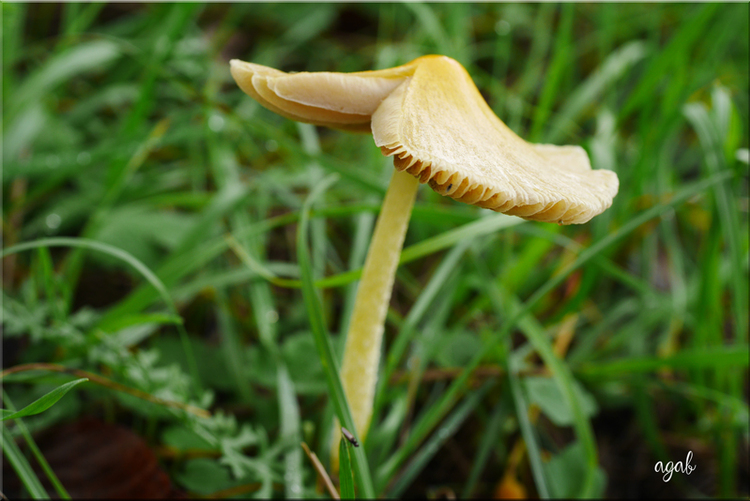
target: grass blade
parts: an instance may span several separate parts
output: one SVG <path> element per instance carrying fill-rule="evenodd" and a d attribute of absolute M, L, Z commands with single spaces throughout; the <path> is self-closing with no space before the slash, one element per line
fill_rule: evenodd
<path fill-rule="evenodd" d="M 89 380 L 86 378 L 81 378 L 62 385 L 49 392 L 20 410 L 14 412 L 7 409 L 0 409 L 0 414 L 2 417 L 2 421 L 24 417 L 38 414 L 47 410 L 64 396 L 69 391 L 75 386 Z"/>
<path fill-rule="evenodd" d="M 633 41 L 624 45 L 610 55 L 597 70 L 572 93 L 563 106 L 553 119 L 545 138 L 550 144 L 558 144 L 568 134 L 567 129 L 576 125 L 580 116 L 588 107 L 596 103 L 606 89 L 623 76 L 630 68 L 647 55 L 647 46 L 641 41 Z"/>
<path fill-rule="evenodd" d="M 511 366 L 508 374 L 511 391 L 515 405 L 516 414 L 521 432 L 526 448 L 532 473 L 539 497 L 542 499 L 550 499 L 550 494 L 541 457 L 540 447 L 535 434 L 534 427 L 529 416 L 529 405 L 524 397 L 517 371 L 516 363 L 511 358 Z"/>
<path fill-rule="evenodd" d="M 622 377 L 623 375 L 655 371 L 660 369 L 669 368 L 675 369 L 722 368 L 726 369 L 732 367 L 740 369 L 747 368 L 750 363 L 750 349 L 745 345 L 708 348 L 697 350 L 684 350 L 670 357 L 637 357 L 600 364 L 585 364 L 575 371 L 587 377 L 595 378 L 610 377 Z"/>
<path fill-rule="evenodd" d="M 286 367 L 282 360 L 278 361 L 277 378 L 279 399 L 280 427 L 280 438 L 295 445 L 299 440 L 300 418 L 300 412 L 293 383 Z M 284 460 L 285 470 L 285 491 L 287 499 L 299 499 L 303 498 L 302 451 L 298 447 L 294 447 L 286 452 Z"/>
<path fill-rule="evenodd" d="M 562 81 L 565 71 L 569 71 L 571 67 L 570 63 L 572 48 L 571 40 L 574 12 L 574 5 L 568 4 L 561 4 L 562 13 L 554 46 L 554 55 L 547 74 L 544 79 L 544 85 L 538 105 L 535 110 L 531 130 L 529 136 L 531 142 L 540 142 L 542 130 L 546 126 L 557 93 L 562 85 Z"/>
<path fill-rule="evenodd" d="M 351 445 L 343 436 L 340 441 L 339 454 L 339 458 L 340 464 L 339 471 L 340 491 L 341 499 L 356 499 L 354 484 L 353 470 L 351 464 L 349 452 Z"/>
<path fill-rule="evenodd" d="M 331 400 L 339 421 L 344 426 L 358 435 L 339 375 L 338 363 L 333 351 L 330 338 L 326 328 L 322 310 L 314 283 L 310 258 L 307 241 L 311 207 L 317 197 L 339 178 L 335 175 L 327 177 L 316 186 L 308 197 L 303 207 L 297 234 L 297 253 L 302 279 L 302 291 L 317 350 L 322 363 Z M 363 497 L 368 498 L 376 497 L 363 445 L 354 450 L 355 456 L 354 464 L 355 475 Z"/>
<path fill-rule="evenodd" d="M 461 494 L 461 499 L 467 499 L 471 497 L 478 481 L 492 452 L 499 450 L 499 462 L 504 462 L 507 451 L 505 446 L 501 437 L 502 425 L 508 414 L 508 409 L 512 406 L 506 397 L 499 400 L 492 412 L 489 422 L 483 434 L 479 451 L 472 463 L 472 470 Z"/>
<path fill-rule="evenodd" d="M 110 40 L 95 40 L 88 42 L 82 43 L 73 48 L 55 56 L 28 78 L 15 94 L 7 113 L 7 117 L 12 117 L 31 102 L 39 101 L 56 86 L 69 80 L 76 75 L 87 72 L 97 70 L 102 71 L 121 54 L 119 47 Z"/>
<path fill-rule="evenodd" d="M 698 9 L 698 5 L 694 6 L 698 11 L 685 22 L 671 39 L 667 46 L 650 59 L 647 67 L 634 89 L 621 109 L 618 116 L 618 122 L 621 122 L 633 112 L 641 106 L 644 101 L 653 99 L 653 95 L 657 92 L 657 88 L 662 80 L 670 75 L 667 70 L 675 60 L 679 61 L 679 55 L 688 53 L 694 44 L 703 39 L 705 27 L 721 6 L 717 4 L 705 4 Z"/>
<path fill-rule="evenodd" d="M 399 498 L 420 472 L 424 470 L 443 444 L 458 431 L 460 427 L 476 408 L 489 390 L 494 385 L 496 381 L 487 381 L 482 387 L 471 393 L 461 405 L 448 417 L 440 428 L 423 446 L 420 451 L 416 454 L 388 493 L 388 497 Z"/>
<path fill-rule="evenodd" d="M 33 499 L 50 499 L 49 495 L 46 491 L 24 455 L 16 444 L 14 438 L 10 433 L 4 423 L 0 425 L 2 428 L 2 448 L 4 455 L 15 471 Z"/>
<path fill-rule="evenodd" d="M 740 212 L 735 203 L 736 199 L 730 192 L 727 182 L 716 184 L 713 189 L 719 218 L 727 244 L 733 269 L 738 271 L 730 276 L 733 293 L 732 302 L 737 330 L 737 339 L 747 340 L 748 330 L 747 301 L 747 286 L 746 275 L 740 272 L 743 268 L 743 252 L 739 237 L 742 233 L 738 216 Z M 719 103 L 729 101 L 729 95 L 720 87 L 714 90 L 713 100 L 715 121 L 712 121 L 704 105 L 697 103 L 686 105 L 683 111 L 697 133 L 704 152 L 705 162 L 711 175 L 716 174 L 726 169 L 726 163 L 721 142 L 722 130 L 728 127 L 730 107 L 722 118 Z"/>
<path fill-rule="evenodd" d="M 16 422 L 16 426 L 26 441 L 32 453 L 57 492 L 62 499 L 71 499 L 71 497 L 49 464 L 29 432 L 23 420 L 19 419 Z M 7 406 L 12 410 L 15 408 L 7 393 L 3 392 L 3 398 Z M 73 383 L 83 382 L 81 381 L 75 381 Z"/>

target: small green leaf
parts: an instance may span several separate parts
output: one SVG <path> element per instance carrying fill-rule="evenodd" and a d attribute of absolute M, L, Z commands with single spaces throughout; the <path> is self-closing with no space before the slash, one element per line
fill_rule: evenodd
<path fill-rule="evenodd" d="M 191 450 L 218 450 L 218 446 L 214 446 L 194 431 L 182 425 L 175 425 L 166 429 L 161 436 L 164 444 L 183 452 Z"/>
<path fill-rule="evenodd" d="M 175 478 L 179 484 L 193 493 L 206 496 L 222 490 L 236 486 L 239 482 L 232 479 L 231 474 L 228 468 L 218 463 L 216 460 L 208 458 L 197 458 L 189 461 L 185 464 L 184 469 L 176 474 Z"/>
<path fill-rule="evenodd" d="M 339 475 L 341 499 L 355 499 L 353 471 L 350 460 L 349 451 L 350 444 L 343 436 L 340 441 L 340 450 L 339 454 L 340 466 Z"/>
<path fill-rule="evenodd" d="M 88 378 L 82 378 L 64 384 L 46 394 L 32 403 L 20 410 L 15 412 L 5 409 L 0 409 L 2 412 L 2 421 L 24 417 L 41 413 L 48 409 L 64 396 L 71 389 L 78 384 L 88 380 Z"/>
<path fill-rule="evenodd" d="M 462 367 L 471 361 L 474 354 L 481 349 L 481 340 L 473 333 L 465 331 L 447 332 L 435 354 L 435 360 L 441 367 Z"/>
<path fill-rule="evenodd" d="M 310 357 L 310 353 L 315 353 L 315 343 L 309 332 L 303 331 L 287 336 L 281 349 L 281 353 L 295 387 L 296 393 L 308 395 L 319 395 L 325 393 L 326 389 L 325 375 L 319 357 Z"/>
<path fill-rule="evenodd" d="M 574 418 L 556 381 L 547 377 L 528 377 L 524 381 L 529 400 L 540 407 L 543 413 L 559 426 L 571 426 L 574 422 Z M 577 381 L 573 380 L 573 389 L 578 398 L 583 412 L 586 417 L 591 417 L 598 412 L 595 400 Z"/>
<path fill-rule="evenodd" d="M 544 467 L 550 488 L 552 498 L 568 498 L 576 496 L 585 475 L 585 452 L 580 442 L 576 441 L 554 456 Z M 607 481 L 607 475 L 601 467 L 597 467 L 594 474 L 594 490 L 593 497 L 600 497 L 604 495 Z"/>

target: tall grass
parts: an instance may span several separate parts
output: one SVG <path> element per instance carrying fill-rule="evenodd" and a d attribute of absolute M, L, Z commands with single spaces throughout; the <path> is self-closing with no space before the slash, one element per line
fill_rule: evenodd
<path fill-rule="evenodd" d="M 113 384 L 103 390 L 82 383 L 42 413 L 3 423 L 3 451 L 22 486 L 16 495 L 48 496 L 46 475 L 33 466 L 44 457 L 27 435 L 88 414 L 127 425 L 156 445 L 178 452 L 161 460 L 176 485 L 193 496 L 227 492 L 294 498 L 318 496 L 315 470 L 298 445 L 304 440 L 326 465 L 333 418 L 348 422 L 348 410 L 336 372 L 365 250 L 393 166 L 367 137 L 293 123 L 258 106 L 232 83 L 227 60 L 234 57 L 293 71 L 358 71 L 393 66 L 432 52 L 454 57 L 465 66 L 496 113 L 521 136 L 534 141 L 585 146 L 594 167 L 617 171 L 621 187 L 612 207 L 585 226 L 564 227 L 528 222 L 453 202 L 421 187 L 407 237 L 386 326 L 386 341 L 372 429 L 362 448 L 348 448 L 358 495 L 402 496 L 523 494 L 547 497 L 671 495 L 748 496 L 748 8 L 747 4 L 621 5 L 411 4 L 143 4 L 3 4 L 3 369 L 28 364 L 55 364 L 106 376 Z M 3 376 L 4 399 L 20 410 L 72 378 L 39 370 Z M 697 470 L 664 483 L 654 464 L 683 460 L 690 450 Z M 210 418 L 158 403 L 165 400 L 209 409 Z M 205 457 L 194 458 L 196 442 Z"/>

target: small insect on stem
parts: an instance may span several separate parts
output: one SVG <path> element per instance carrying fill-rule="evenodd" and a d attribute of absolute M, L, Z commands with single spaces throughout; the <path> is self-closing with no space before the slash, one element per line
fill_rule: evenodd
<path fill-rule="evenodd" d="M 355 447 L 359 447 L 359 444 L 357 440 L 351 432 L 346 429 L 347 428 L 341 427 L 341 431 L 344 437 L 345 438 Z"/>

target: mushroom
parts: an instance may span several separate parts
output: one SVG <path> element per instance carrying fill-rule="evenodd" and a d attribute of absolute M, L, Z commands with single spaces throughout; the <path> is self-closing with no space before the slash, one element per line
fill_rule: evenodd
<path fill-rule="evenodd" d="M 584 223 L 610 206 L 618 188 L 617 174 L 606 170 L 592 170 L 585 150 L 578 146 L 560 146 L 527 143 L 507 127 L 489 108 L 467 72 L 456 60 L 443 56 L 429 55 L 391 69 L 353 73 L 305 72 L 290 74 L 260 65 L 231 60 L 231 72 L 239 87 L 266 108 L 290 119 L 350 131 L 371 131 L 376 144 L 385 155 L 394 157 L 395 171 L 387 191 L 366 259 L 347 336 L 341 376 L 356 428 L 355 432 L 364 442 L 371 419 L 384 323 L 400 254 L 419 182 L 425 183 L 442 195 L 467 203 L 532 220 L 570 224 Z"/>

